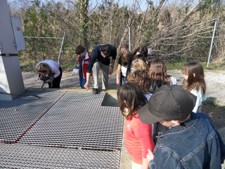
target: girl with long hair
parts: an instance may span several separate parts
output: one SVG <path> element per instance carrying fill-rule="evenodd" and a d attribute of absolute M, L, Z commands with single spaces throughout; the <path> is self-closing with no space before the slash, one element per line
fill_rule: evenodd
<path fill-rule="evenodd" d="M 184 78 L 183 83 L 185 89 L 189 91 L 197 97 L 196 103 L 194 108 L 193 111 L 194 113 L 201 111 L 202 107 L 202 103 L 206 97 L 205 98 L 206 90 L 206 85 L 204 77 L 204 71 L 202 66 L 200 63 L 193 61 L 188 63 L 187 63 L 182 67 L 181 71 L 183 75 Z"/>
<path fill-rule="evenodd" d="M 152 152 L 154 149 L 154 143 L 152 139 L 152 125 L 150 124 L 144 124 L 139 118 L 138 112 L 140 108 L 144 106 L 147 102 L 147 100 L 144 95 L 144 94 L 140 88 L 135 84 L 130 83 L 126 83 L 118 89 L 117 93 L 118 103 L 123 116 L 125 117 L 125 133 L 124 138 L 125 142 L 125 146 L 132 160 L 132 169 L 148 169 L 148 162 L 147 158 L 148 150 L 149 148 Z"/>
<path fill-rule="evenodd" d="M 152 81 L 151 83 L 150 92 L 153 93 L 159 88 L 164 85 L 173 85 L 177 84 L 177 82 L 176 78 L 168 74 L 167 73 L 167 69 L 165 64 L 163 60 L 159 58 L 155 58 L 157 59 L 152 59 L 148 64 L 149 68 L 148 73 L 149 71 L 149 75 Z"/>

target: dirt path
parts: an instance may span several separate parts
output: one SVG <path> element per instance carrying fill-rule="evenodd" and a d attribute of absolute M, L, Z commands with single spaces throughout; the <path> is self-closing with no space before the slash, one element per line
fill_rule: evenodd
<path fill-rule="evenodd" d="M 207 88 L 206 92 L 209 99 L 215 99 L 215 103 L 221 106 L 225 106 L 225 71 L 207 71 L 206 69 L 205 74 L 205 79 L 207 87 Z M 183 79 L 182 74 L 181 76 L 180 70 L 171 70 L 173 71 L 169 71 L 169 73 L 177 78 L 179 84 L 180 83 L 181 83 Z"/>
<path fill-rule="evenodd" d="M 208 98 L 216 100 L 215 101 L 215 103 L 221 106 L 225 106 L 225 71 L 205 71 L 205 78 L 207 86 L 207 94 Z M 78 75 L 75 75 L 70 72 L 63 72 L 62 80 L 61 85 L 62 88 L 79 88 L 79 82 Z M 34 73 L 30 72 L 22 72 L 25 86 L 25 88 L 40 88 L 41 84 L 40 80 L 38 80 L 38 76 Z M 183 79 L 183 78 L 180 72 L 180 70 L 171 70 L 173 71 L 168 71 L 170 74 L 177 78 L 179 84 Z M 108 76 L 110 77 L 110 81 L 109 82 L 110 88 L 115 88 L 116 90 L 115 79 L 115 74 Z M 47 86 L 48 85 L 44 86 L 47 87 Z"/>

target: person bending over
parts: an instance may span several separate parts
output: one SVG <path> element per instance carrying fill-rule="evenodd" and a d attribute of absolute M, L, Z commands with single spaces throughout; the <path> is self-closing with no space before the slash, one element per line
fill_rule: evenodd
<path fill-rule="evenodd" d="M 44 84 L 48 82 L 49 88 L 60 88 L 60 84 L 62 75 L 62 69 L 60 65 L 56 61 L 52 60 L 43 60 L 36 64 L 36 70 L 39 75 L 40 80 L 44 81 L 41 88 L 43 88 Z"/>
<path fill-rule="evenodd" d="M 99 86 L 99 81 L 98 83 L 99 77 L 99 72 L 101 69 L 102 73 L 102 90 L 107 90 L 108 84 L 108 74 L 112 74 L 113 73 L 114 63 L 117 55 L 117 51 L 115 46 L 108 44 L 101 44 L 94 48 L 92 53 L 91 55 L 91 59 L 88 66 L 87 71 L 86 78 L 86 82 L 84 86 L 84 88 L 88 89 L 89 88 L 91 72 L 92 72 L 93 79 L 94 83 L 93 88 L 93 94 L 98 94 Z"/>

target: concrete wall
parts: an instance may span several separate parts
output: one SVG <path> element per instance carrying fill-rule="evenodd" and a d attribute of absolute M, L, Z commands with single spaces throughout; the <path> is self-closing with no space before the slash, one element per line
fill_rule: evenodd
<path fill-rule="evenodd" d="M 8 5 L 6 0 L 1 0 L 0 3 L 0 54 L 10 53 L 13 54 L 17 53 L 16 43 L 15 38 L 13 31 L 13 29 L 10 15 Z"/>
<path fill-rule="evenodd" d="M 18 56 L 0 56 L 0 96 L 0 100 L 11 100 L 17 97 L 22 94 L 25 90 L 19 63 Z"/>

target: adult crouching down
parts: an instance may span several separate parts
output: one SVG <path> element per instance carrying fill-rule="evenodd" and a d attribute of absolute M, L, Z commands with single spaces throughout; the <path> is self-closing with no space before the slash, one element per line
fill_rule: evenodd
<path fill-rule="evenodd" d="M 114 45 L 106 44 L 102 44 L 104 45 L 99 45 L 95 48 L 93 50 L 91 55 L 91 59 L 88 66 L 86 77 L 87 78 L 84 86 L 87 90 L 89 88 L 91 72 L 92 72 L 93 79 L 94 83 L 93 88 L 93 94 L 97 94 L 99 89 L 99 84 L 98 80 L 99 76 L 99 72 L 101 69 L 102 73 L 102 90 L 107 90 L 108 84 L 108 74 L 112 74 L 113 73 L 114 63 L 116 58 L 117 52 L 116 47 L 112 46 Z"/>
<path fill-rule="evenodd" d="M 37 63 L 36 68 L 37 72 L 39 75 L 40 80 L 44 81 L 43 82 L 42 89 L 44 85 L 44 84 L 48 82 L 49 88 L 60 88 L 60 84 L 62 75 L 62 69 L 60 65 L 56 61 L 52 60 L 44 60 Z"/>

